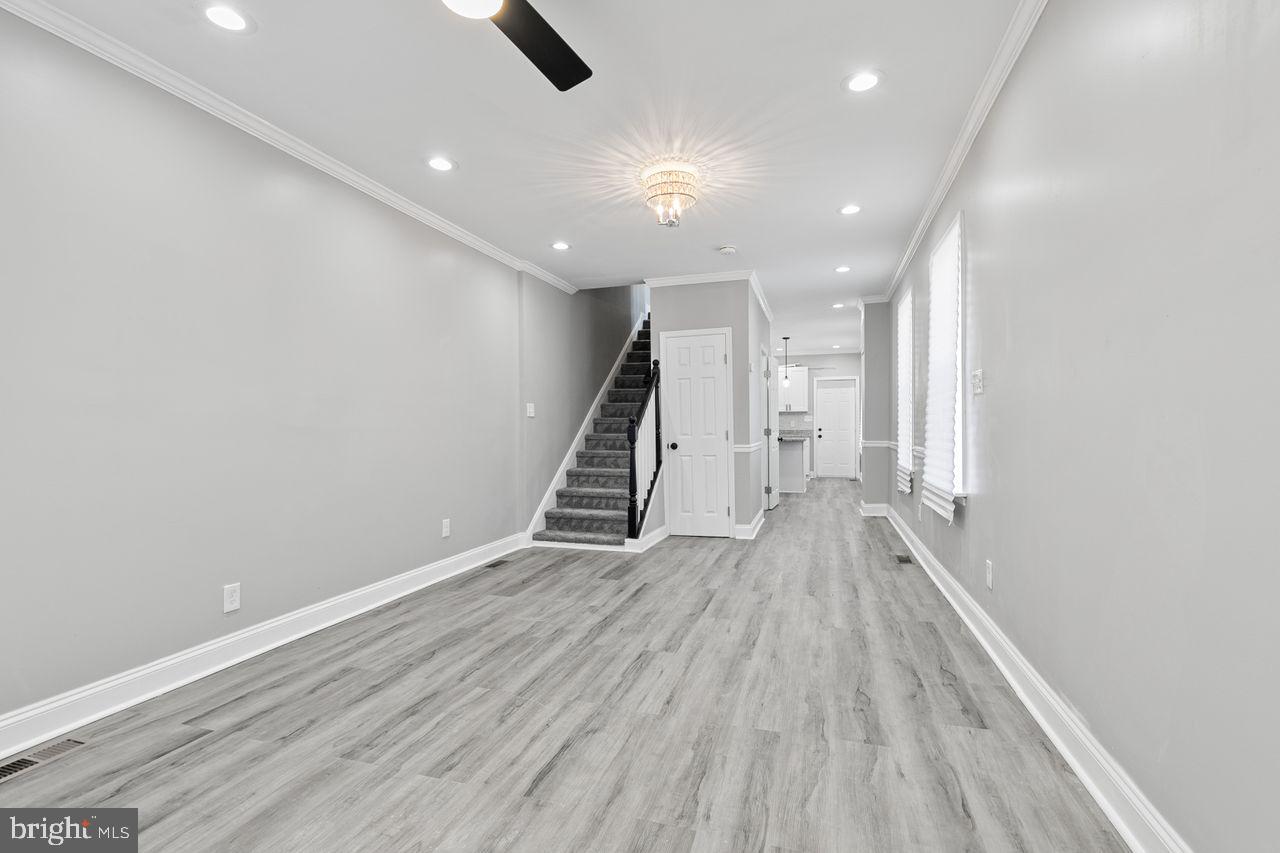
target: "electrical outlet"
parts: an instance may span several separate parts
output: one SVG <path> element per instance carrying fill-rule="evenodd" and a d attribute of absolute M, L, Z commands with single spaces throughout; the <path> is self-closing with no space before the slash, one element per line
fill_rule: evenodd
<path fill-rule="evenodd" d="M 531 402 L 526 404 L 526 416 L 529 418 L 536 418 L 536 411 L 535 404 Z"/>
<path fill-rule="evenodd" d="M 239 610 L 241 605 L 241 592 L 240 583 L 236 583 L 223 586 L 223 614 L 231 613 Z"/>
<path fill-rule="evenodd" d="M 993 590 L 993 565 L 991 560 L 986 560 L 986 585 L 988 590 Z"/>
<path fill-rule="evenodd" d="M 984 372 L 981 368 L 973 371 L 971 376 L 972 392 L 975 395 L 981 395 L 985 393 L 984 382 Z"/>
<path fill-rule="evenodd" d="M 451 519 L 445 518 L 442 522 L 442 532 L 441 534 L 442 538 L 448 538 L 451 534 Z"/>

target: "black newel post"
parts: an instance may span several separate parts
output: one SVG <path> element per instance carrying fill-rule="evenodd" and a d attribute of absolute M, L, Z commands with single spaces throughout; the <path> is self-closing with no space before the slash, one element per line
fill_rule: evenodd
<path fill-rule="evenodd" d="M 637 422 L 634 415 L 629 418 L 627 433 L 629 452 L 629 492 L 628 515 L 628 537 L 634 539 L 639 538 L 639 522 L 638 513 L 637 490 L 636 448 L 637 438 Z"/>
<path fill-rule="evenodd" d="M 660 386 L 660 365 L 659 360 L 655 359 L 652 366 L 653 386 L 653 404 L 655 408 L 655 478 L 657 470 L 661 467 L 663 456 Z"/>

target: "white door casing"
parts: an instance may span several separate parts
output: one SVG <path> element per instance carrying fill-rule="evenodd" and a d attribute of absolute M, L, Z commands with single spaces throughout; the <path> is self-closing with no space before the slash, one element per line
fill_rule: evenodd
<path fill-rule="evenodd" d="M 831 377 L 818 379 L 815 384 L 814 420 L 815 438 L 815 472 L 818 477 L 856 478 L 857 426 L 857 384 L 855 379 Z"/>
<path fill-rule="evenodd" d="M 730 437 L 731 372 L 729 363 L 730 329 L 661 332 L 663 411 L 663 440 L 666 446 L 668 532 L 673 535 L 730 537 L 733 533 L 732 500 L 733 449 Z"/>
<path fill-rule="evenodd" d="M 765 438 L 765 463 L 767 471 L 766 483 L 771 486 L 772 492 L 766 496 L 764 504 L 766 509 L 774 509 L 780 504 L 780 478 L 779 413 L 780 409 L 779 400 L 780 382 L 778 372 L 779 367 L 778 360 L 766 354 L 765 362 L 768 373 L 766 383 L 768 404 L 766 425 L 770 432 Z"/>

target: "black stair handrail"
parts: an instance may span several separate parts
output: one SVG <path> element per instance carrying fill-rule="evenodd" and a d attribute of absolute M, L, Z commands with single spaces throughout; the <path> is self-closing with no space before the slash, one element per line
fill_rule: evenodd
<path fill-rule="evenodd" d="M 630 416 L 627 432 L 629 456 L 628 538 L 638 539 L 650 506 L 658 474 L 662 466 L 662 449 L 660 383 L 660 361 L 654 358 L 651 369 L 646 376 L 646 394 L 636 415 Z M 653 476 L 647 486 L 645 506 L 643 512 L 639 510 L 636 459 L 636 447 L 638 439 L 638 425 L 647 412 L 650 401 L 655 401 L 655 451 Z"/>

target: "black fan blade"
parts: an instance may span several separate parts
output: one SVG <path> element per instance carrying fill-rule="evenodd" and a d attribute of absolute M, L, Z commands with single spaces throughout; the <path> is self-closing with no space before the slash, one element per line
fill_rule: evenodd
<path fill-rule="evenodd" d="M 527 0 L 505 0 L 503 8 L 490 19 L 526 57 L 562 92 L 567 91 L 592 76 L 592 71 L 576 53 L 533 7 Z"/>

